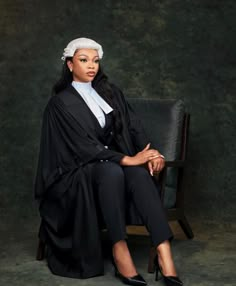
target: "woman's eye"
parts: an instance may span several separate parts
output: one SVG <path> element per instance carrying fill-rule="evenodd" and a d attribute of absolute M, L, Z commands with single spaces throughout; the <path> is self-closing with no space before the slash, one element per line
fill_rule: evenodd
<path fill-rule="evenodd" d="M 99 59 L 98 59 L 94 61 L 97 65 L 99 63 Z"/>
<path fill-rule="evenodd" d="M 87 62 L 87 60 L 85 59 L 80 59 L 80 62 Z"/>

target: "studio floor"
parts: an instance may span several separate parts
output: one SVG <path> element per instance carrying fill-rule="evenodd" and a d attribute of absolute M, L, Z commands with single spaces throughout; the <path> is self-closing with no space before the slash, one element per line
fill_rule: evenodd
<path fill-rule="evenodd" d="M 235 272 L 236 260 L 236 223 L 218 223 L 196 222 L 190 221 L 195 235 L 194 239 L 188 241 L 176 221 L 170 224 L 175 234 L 175 238 L 172 244 L 173 253 L 179 275 L 183 281 L 185 286 L 200 286 L 223 285 L 231 286 L 236 285 L 236 276 Z M 82 280 L 61 277 L 51 274 L 47 266 L 45 261 L 36 261 L 35 258 L 37 243 L 37 234 L 38 220 L 35 219 L 30 222 L 27 220 L 8 219 L 0 225 L 1 236 L 0 253 L 0 285 L 44 286 L 48 285 L 59 286 L 72 286 L 79 285 L 83 286 L 116 285 L 122 285 L 122 283 L 114 277 L 114 272 L 111 264 L 107 259 L 105 262 L 105 275 L 103 276 Z M 128 229 L 129 237 L 128 241 L 131 252 L 138 270 L 143 276 L 150 286 L 159 285 L 164 285 L 162 281 L 154 282 L 154 274 L 147 273 L 147 267 L 149 247 L 149 238 L 143 228 L 137 228 L 133 227 Z"/>

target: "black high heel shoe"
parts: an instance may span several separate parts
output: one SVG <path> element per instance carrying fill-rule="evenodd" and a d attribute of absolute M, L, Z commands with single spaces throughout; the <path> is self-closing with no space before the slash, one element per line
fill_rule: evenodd
<path fill-rule="evenodd" d="M 155 270 L 156 268 L 155 281 L 161 280 L 159 279 L 163 278 L 164 282 L 166 286 L 183 286 L 183 282 L 176 276 L 165 276 L 162 271 L 158 261 L 158 256 L 156 256 L 154 260 Z M 159 271 L 162 277 L 160 278 L 159 277 Z"/>
<path fill-rule="evenodd" d="M 124 276 L 119 272 L 115 263 L 113 259 L 112 262 L 112 263 L 115 269 L 115 276 L 118 278 L 125 284 L 133 286 L 143 286 L 147 285 L 147 283 L 141 275 L 139 274 L 136 275 L 131 277 L 126 277 Z"/>

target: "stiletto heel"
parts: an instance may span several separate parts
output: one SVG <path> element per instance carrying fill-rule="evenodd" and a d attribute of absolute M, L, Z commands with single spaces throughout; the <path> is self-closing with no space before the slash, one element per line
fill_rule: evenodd
<path fill-rule="evenodd" d="M 155 277 L 155 281 L 158 281 L 162 278 L 159 278 L 159 267 L 158 266 L 160 265 L 156 265 Z"/>
<path fill-rule="evenodd" d="M 174 276 L 165 276 L 162 271 L 158 261 L 158 256 L 156 256 L 154 260 L 155 270 L 155 281 L 157 281 L 161 279 L 160 277 L 159 279 L 159 271 L 163 279 L 166 286 L 183 286 L 183 282 L 178 278 L 180 277 Z"/>
<path fill-rule="evenodd" d="M 112 263 L 114 267 L 115 271 L 115 276 L 118 278 L 125 284 L 133 286 L 143 286 L 147 285 L 147 284 L 143 277 L 139 274 L 136 275 L 132 277 L 126 277 L 121 274 L 118 269 L 113 259 L 112 258 Z"/>

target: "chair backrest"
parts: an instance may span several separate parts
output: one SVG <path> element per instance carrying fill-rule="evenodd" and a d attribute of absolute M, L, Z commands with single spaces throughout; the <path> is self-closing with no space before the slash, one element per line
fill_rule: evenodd
<path fill-rule="evenodd" d="M 185 107 L 182 100 L 167 99 L 135 98 L 129 98 L 128 101 L 132 108 L 133 108 L 140 119 L 153 146 L 157 148 L 166 158 L 167 161 L 180 160 L 181 152 L 182 136 Z M 177 178 L 177 170 L 173 168 L 168 168 L 164 201 L 164 205 L 166 208 L 170 208 L 174 207 L 176 200 Z"/>

